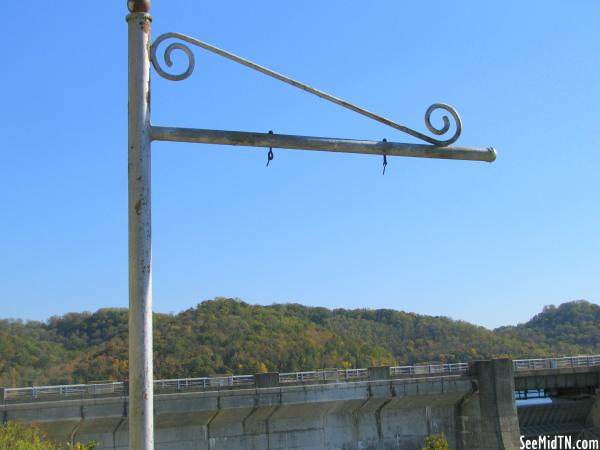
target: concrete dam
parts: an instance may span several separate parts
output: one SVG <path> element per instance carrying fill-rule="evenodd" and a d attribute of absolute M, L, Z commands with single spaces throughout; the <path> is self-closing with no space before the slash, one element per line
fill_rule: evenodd
<path fill-rule="evenodd" d="M 244 449 L 341 449 L 346 450 L 421 449 L 425 436 L 444 431 L 452 450 L 519 449 L 519 436 L 532 437 L 557 433 L 600 437 L 600 356 L 523 360 L 497 359 L 461 364 L 425 365 L 342 370 L 338 369 L 287 374 L 273 373 L 237 376 L 155 381 L 155 447 L 160 450 L 207 449 L 213 450 Z M 100 384 L 0 389 L 0 410 L 4 421 L 20 421 L 37 424 L 57 441 L 98 441 L 99 449 L 124 450 L 128 448 L 127 383 Z M 549 396 L 553 401 L 549 404 L 517 407 L 515 398 Z"/>

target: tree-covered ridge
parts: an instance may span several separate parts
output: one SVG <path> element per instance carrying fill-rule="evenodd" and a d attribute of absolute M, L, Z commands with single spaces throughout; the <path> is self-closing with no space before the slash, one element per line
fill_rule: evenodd
<path fill-rule="evenodd" d="M 526 323 L 511 327 L 503 327 L 496 330 L 497 334 L 515 337 L 521 340 L 530 340 L 553 350 L 553 353 L 570 354 L 598 352 L 600 348 L 600 306 L 583 300 L 579 300 L 561 304 L 557 307 L 553 305 L 544 307 L 543 311 Z"/>
<path fill-rule="evenodd" d="M 246 374 L 270 370 L 284 372 L 330 367 L 364 367 L 382 364 L 399 365 L 429 362 L 455 362 L 502 356 L 520 358 L 588 353 L 600 353 L 600 307 L 583 300 L 548 307 L 525 324 L 491 330 L 462 321 L 385 309 L 332 310 L 295 304 L 251 305 L 235 299 L 217 298 L 175 315 L 154 314 L 155 378 L 196 377 L 223 373 Z M 105 380 L 124 380 L 127 376 L 127 310 L 105 308 L 93 313 L 74 313 L 53 317 L 44 323 L 0 320 L 0 387 L 86 382 Z"/>

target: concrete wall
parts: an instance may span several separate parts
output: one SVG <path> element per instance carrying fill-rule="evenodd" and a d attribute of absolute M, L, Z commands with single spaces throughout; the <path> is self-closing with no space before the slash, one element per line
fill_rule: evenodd
<path fill-rule="evenodd" d="M 515 375 L 515 390 L 556 389 L 578 389 L 592 387 L 600 388 L 600 366 L 593 367 L 584 367 L 564 368 L 533 370 L 520 370 Z"/>
<path fill-rule="evenodd" d="M 453 377 L 371 381 L 362 382 L 159 395 L 155 397 L 155 437 L 157 449 L 216 449 L 220 450 L 235 449 L 420 449 L 425 436 L 442 431 L 447 434 L 452 448 L 457 448 L 455 436 L 455 405 L 471 391 L 473 385 L 467 376 Z M 100 449 L 126 449 L 128 440 L 126 411 L 127 398 L 113 398 L 76 400 L 7 405 L 3 406 L 5 420 L 21 420 L 37 423 L 49 433 L 52 438 L 63 441 L 73 439 L 82 441 L 95 440 L 101 442 Z"/>
<path fill-rule="evenodd" d="M 236 449 L 339 449 L 348 450 L 421 449 L 424 438 L 429 434 L 445 432 L 452 450 L 518 449 L 518 422 L 513 398 L 512 365 L 501 361 L 478 362 L 473 365 L 473 374 L 425 378 L 385 379 L 386 370 L 379 368 L 370 371 L 372 381 L 304 385 L 155 395 L 155 441 L 157 450 L 210 449 L 221 450 Z M 100 441 L 99 449 L 125 450 L 128 444 L 127 397 L 102 398 L 0 405 L 4 420 L 20 420 L 37 423 L 56 440 Z M 265 375 L 261 385 L 273 386 L 274 376 Z"/>
<path fill-rule="evenodd" d="M 586 398 L 584 399 L 574 400 L 555 403 L 527 405 L 518 408 L 519 422 L 521 430 L 521 434 L 526 437 L 534 437 L 542 435 L 555 434 L 578 434 L 587 428 L 592 428 L 592 425 L 586 424 L 594 398 Z"/>
<path fill-rule="evenodd" d="M 590 409 L 589 413 L 586 419 L 586 426 L 591 428 L 600 429 L 600 388 L 598 388 L 593 398 L 592 405 Z M 600 382 L 600 375 L 599 380 Z"/>

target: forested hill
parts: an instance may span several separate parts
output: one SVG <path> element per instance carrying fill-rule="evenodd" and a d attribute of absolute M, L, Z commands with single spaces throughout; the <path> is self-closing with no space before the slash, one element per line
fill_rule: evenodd
<path fill-rule="evenodd" d="M 491 330 L 461 321 L 384 309 L 380 310 L 332 310 L 292 304 L 279 304 L 268 306 L 250 305 L 238 300 L 220 298 L 202 303 L 195 308 L 173 315 L 155 314 L 155 376 L 159 378 L 196 377 L 221 373 L 249 374 L 262 371 L 295 371 L 329 367 L 364 367 L 381 364 L 407 364 L 427 362 L 454 362 L 502 356 L 520 358 L 542 356 L 600 353 L 600 307 L 583 300 L 548 307 L 525 324 Z M 46 323 L 0 320 L 0 387 L 86 382 L 105 380 L 124 380 L 127 376 L 127 309 L 101 309 L 94 313 L 72 313 L 49 319 Z"/>

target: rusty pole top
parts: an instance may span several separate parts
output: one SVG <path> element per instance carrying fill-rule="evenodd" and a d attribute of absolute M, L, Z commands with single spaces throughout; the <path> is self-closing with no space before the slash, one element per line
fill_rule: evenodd
<path fill-rule="evenodd" d="M 148 13 L 150 9 L 150 0 L 128 0 L 127 2 L 127 6 L 130 12 L 135 13 Z"/>

